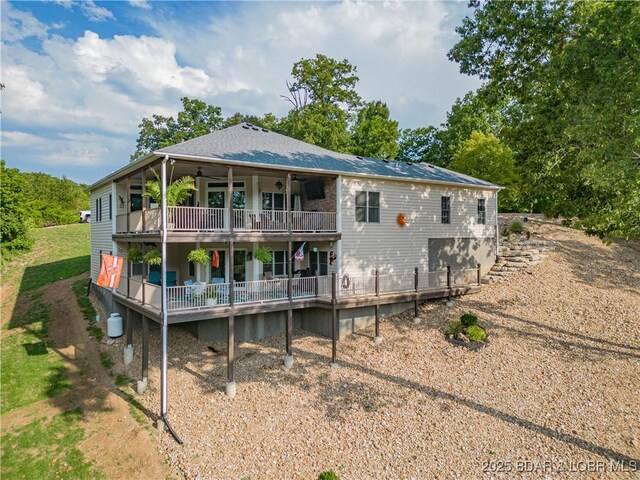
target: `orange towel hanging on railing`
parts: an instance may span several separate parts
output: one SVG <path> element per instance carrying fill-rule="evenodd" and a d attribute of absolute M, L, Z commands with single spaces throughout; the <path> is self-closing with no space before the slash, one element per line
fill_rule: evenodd
<path fill-rule="evenodd" d="M 211 259 L 211 266 L 214 268 L 219 268 L 219 254 L 217 250 L 214 250 Z"/>

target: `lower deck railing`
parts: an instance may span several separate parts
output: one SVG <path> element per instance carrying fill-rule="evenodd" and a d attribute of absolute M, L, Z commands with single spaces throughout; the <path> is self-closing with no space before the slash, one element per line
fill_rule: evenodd
<path fill-rule="evenodd" d="M 448 289 L 480 285 L 480 265 L 475 268 L 453 269 L 449 267 L 445 270 L 425 272 L 416 271 L 412 274 L 395 275 L 391 274 L 380 275 L 377 270 L 373 275 L 355 276 L 346 275 L 341 276 L 331 275 L 307 277 L 281 278 L 265 280 L 210 284 L 203 282 L 185 286 L 177 286 L 167 287 L 167 308 L 169 312 L 209 309 L 230 305 L 259 304 L 282 301 L 320 298 L 341 300 L 349 297 L 370 296 L 423 292 L 430 290 Z M 136 278 L 123 277 L 117 290 L 121 295 L 157 309 L 161 309 L 161 287 Z"/>

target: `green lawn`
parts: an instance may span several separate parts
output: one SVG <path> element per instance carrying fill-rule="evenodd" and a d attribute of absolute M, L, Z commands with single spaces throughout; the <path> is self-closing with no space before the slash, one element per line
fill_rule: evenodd
<path fill-rule="evenodd" d="M 19 429 L 3 434 L 2 439 L 2 464 L 0 470 L 0 477 L 8 479 L 101 479 L 105 476 L 85 460 L 83 454 L 76 446 L 84 437 L 84 432 L 80 425 L 82 414 L 79 408 L 56 416 L 50 419 L 40 418 Z"/>
<path fill-rule="evenodd" d="M 0 398 L 0 415 L 17 408 L 26 406 L 43 399 L 53 397 L 70 386 L 65 377 L 65 367 L 62 359 L 50 346 L 47 339 L 47 331 L 49 320 L 49 312 L 43 301 L 41 292 L 35 292 L 30 296 L 31 308 L 16 318 L 12 320 L 16 327 L 24 327 L 4 337 L 0 354 L 0 361 L 2 368 L 2 374 L 0 378 L 1 393 Z"/>
<path fill-rule="evenodd" d="M 48 339 L 49 311 L 43 299 L 43 293 L 39 288 L 89 271 L 89 224 L 75 224 L 34 230 L 35 243 L 31 252 L 17 256 L 2 266 L 2 284 L 14 286 L 11 293 L 3 298 L 3 315 L 2 348 L 0 352 L 0 415 L 24 407 L 46 398 L 51 398 L 70 387 L 63 359 L 52 347 Z M 103 474 L 86 461 L 82 453 L 76 446 L 85 436 L 81 424 L 82 412 L 78 408 L 49 419 L 39 418 L 16 430 L 2 430 L 2 440 L 0 478 L 77 479 L 103 478 Z M 87 303 L 81 305 L 85 314 L 90 313 Z M 85 284 L 84 280 L 76 283 L 78 291 Z M 13 312 L 7 320 L 8 312 Z"/>

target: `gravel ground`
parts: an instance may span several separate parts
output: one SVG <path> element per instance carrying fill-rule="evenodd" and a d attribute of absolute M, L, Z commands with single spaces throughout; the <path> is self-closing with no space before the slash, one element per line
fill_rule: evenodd
<path fill-rule="evenodd" d="M 284 334 L 258 342 L 242 343 L 237 347 L 236 376 L 238 395 L 233 399 L 225 398 L 226 357 L 207 350 L 211 343 L 197 341 L 181 328 L 170 329 L 169 418 L 185 444 L 179 447 L 167 433 L 158 436 L 159 448 L 165 452 L 176 477 L 211 479 L 316 478 L 320 471 L 332 469 L 343 479 L 422 478 L 547 478 L 638 478 L 640 474 L 640 341 L 638 315 L 640 308 L 640 250 L 621 245 L 607 245 L 550 221 L 532 220 L 527 226 L 557 246 L 543 263 L 510 276 L 507 281 L 484 287 L 480 293 L 455 300 L 452 309 L 437 301 L 422 306 L 423 323 L 414 326 L 408 313 L 382 323 L 383 345 L 373 346 L 371 328 L 338 343 L 339 368 L 329 368 L 331 341 L 301 330 L 294 333 L 294 369 L 283 370 Z M 490 335 L 490 345 L 475 352 L 446 343 L 443 332 L 448 322 L 465 312 L 475 312 Z M 150 388 L 140 399 L 151 411 L 159 410 L 159 330 L 152 330 Z M 139 348 L 134 363 L 125 371 L 135 378 L 140 367 Z M 225 344 L 214 344 L 223 353 Z"/>

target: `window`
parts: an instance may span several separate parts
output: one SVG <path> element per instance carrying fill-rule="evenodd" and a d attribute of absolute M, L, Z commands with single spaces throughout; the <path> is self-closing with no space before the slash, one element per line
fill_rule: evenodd
<path fill-rule="evenodd" d="M 96 222 L 98 222 L 102 221 L 102 198 L 100 197 L 98 198 L 97 198 L 95 202 L 96 208 L 96 213 L 95 218 Z"/>
<path fill-rule="evenodd" d="M 325 251 L 319 251 L 317 252 L 311 252 L 310 259 L 310 267 L 314 274 L 323 275 L 328 275 L 328 253 Z"/>
<path fill-rule="evenodd" d="M 131 185 L 130 188 L 131 193 L 130 194 L 130 208 L 131 212 L 139 211 L 143 209 L 142 185 Z"/>
<path fill-rule="evenodd" d="M 132 276 L 137 276 L 142 275 L 143 271 L 143 263 L 133 263 L 132 266 Z M 190 265 L 192 265 L 191 262 Z"/>
<path fill-rule="evenodd" d="M 372 223 L 380 223 L 380 192 L 371 192 L 361 191 L 356 193 L 356 208 L 355 213 L 357 222 Z"/>
<path fill-rule="evenodd" d="M 263 192 L 262 197 L 262 210 L 285 210 L 286 207 L 285 202 L 286 197 L 284 193 Z"/>
<path fill-rule="evenodd" d="M 284 276 L 288 274 L 288 270 L 287 251 L 274 251 L 272 255 L 272 270 L 273 276 Z"/>
<path fill-rule="evenodd" d="M 450 197 L 446 196 L 442 196 L 444 197 L 441 197 L 441 223 L 444 224 L 450 224 Z"/>
<path fill-rule="evenodd" d="M 478 213 L 478 224 L 486 224 L 486 210 L 485 199 L 478 199 L 478 203 L 477 207 Z"/>
<path fill-rule="evenodd" d="M 113 209 L 113 205 L 112 194 L 109 194 L 109 220 L 113 219 L 112 218 Z"/>

